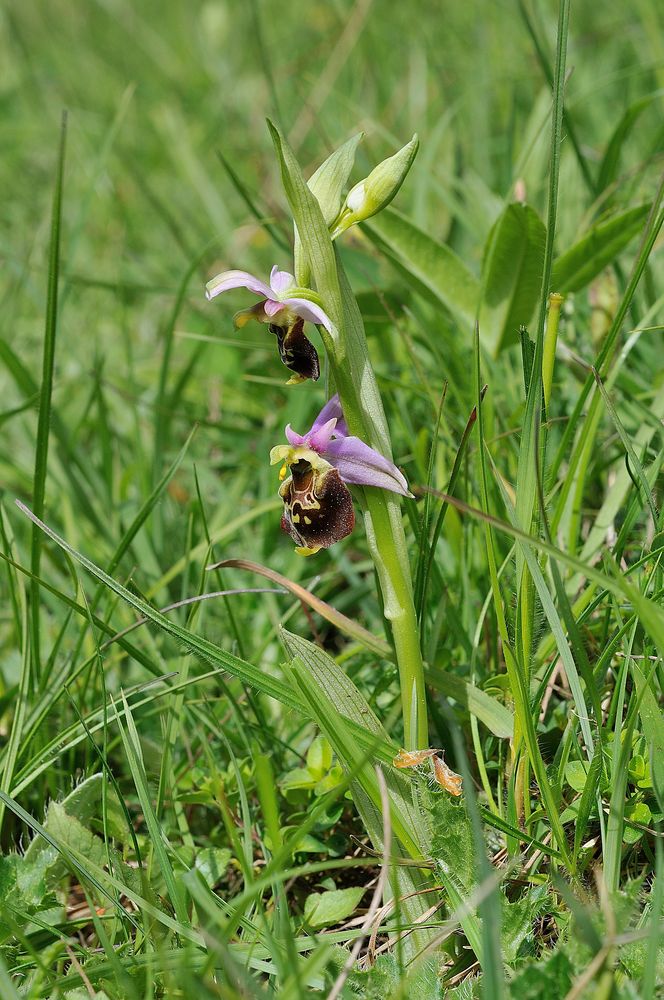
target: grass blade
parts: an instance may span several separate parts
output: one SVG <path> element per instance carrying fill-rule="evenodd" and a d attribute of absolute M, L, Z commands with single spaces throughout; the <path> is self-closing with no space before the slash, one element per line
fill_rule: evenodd
<path fill-rule="evenodd" d="M 40 393 L 38 427 L 36 440 L 33 488 L 33 507 L 38 517 L 43 518 L 50 432 L 55 350 L 58 313 L 58 295 L 60 264 L 61 221 L 67 125 L 67 113 L 63 111 L 52 208 L 45 329 L 42 365 L 42 380 Z M 31 556 L 31 568 L 33 576 L 30 592 L 33 685 L 38 685 L 41 671 L 40 640 L 40 594 L 37 579 L 39 575 L 43 535 L 35 526 L 32 533 Z"/>

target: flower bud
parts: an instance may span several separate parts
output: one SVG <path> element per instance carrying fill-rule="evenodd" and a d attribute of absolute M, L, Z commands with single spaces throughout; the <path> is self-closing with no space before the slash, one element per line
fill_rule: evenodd
<path fill-rule="evenodd" d="M 350 227 L 375 215 L 390 203 L 397 193 L 409 171 L 418 149 L 419 141 L 415 134 L 411 141 L 392 156 L 379 163 L 365 179 L 356 184 L 347 195 L 344 205 L 331 227 L 333 240 Z"/>

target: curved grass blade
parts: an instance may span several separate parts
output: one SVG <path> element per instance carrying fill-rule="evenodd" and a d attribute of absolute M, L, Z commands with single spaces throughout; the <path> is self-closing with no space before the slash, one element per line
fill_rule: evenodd
<path fill-rule="evenodd" d="M 50 432 L 56 333 L 57 329 L 62 205 L 67 125 L 67 111 L 62 114 L 60 140 L 53 200 L 50 239 L 46 312 L 38 425 L 36 438 L 33 489 L 33 505 L 37 516 L 41 518 L 44 512 L 46 479 Z M 33 526 L 31 549 L 31 568 L 33 576 L 30 590 L 32 683 L 37 686 L 41 673 L 40 640 L 40 607 L 38 578 L 39 574 L 43 536 L 37 528 Z"/>

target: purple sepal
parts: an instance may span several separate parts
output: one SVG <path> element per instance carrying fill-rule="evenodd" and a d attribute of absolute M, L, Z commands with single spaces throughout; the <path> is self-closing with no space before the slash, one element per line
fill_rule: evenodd
<path fill-rule="evenodd" d="M 404 496 L 411 496 L 405 478 L 395 465 L 375 450 L 356 437 L 350 436 L 335 439 L 330 442 L 322 457 L 338 470 L 344 482 L 354 485 L 372 486 L 388 490 Z"/>

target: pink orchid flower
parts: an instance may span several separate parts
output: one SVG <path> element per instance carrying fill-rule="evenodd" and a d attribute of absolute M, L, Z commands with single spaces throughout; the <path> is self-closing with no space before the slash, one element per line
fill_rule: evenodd
<path fill-rule="evenodd" d="M 283 462 L 291 474 L 280 486 L 279 493 L 285 503 L 281 526 L 297 543 L 299 553 L 310 555 L 347 536 L 353 529 L 355 519 L 351 496 L 346 484 L 369 486 L 386 489 L 407 497 L 411 496 L 405 478 L 395 465 L 360 439 L 349 434 L 338 397 L 334 395 L 323 408 L 307 433 L 299 435 L 288 425 L 285 431 L 289 444 L 275 447 L 271 452 L 271 464 Z"/>
<path fill-rule="evenodd" d="M 242 286 L 263 298 L 252 307 L 234 314 L 234 325 L 241 329 L 251 318 L 268 325 L 270 332 L 276 335 L 281 360 L 293 374 L 289 382 L 296 383 L 309 378 L 317 380 L 321 372 L 317 352 L 303 332 L 304 321 L 319 324 L 331 333 L 333 328 L 331 321 L 321 306 L 315 300 L 316 294 L 309 289 L 298 288 L 293 275 L 274 266 L 271 272 L 269 285 L 246 271 L 232 270 L 221 273 L 206 284 L 206 297 L 210 300 L 222 293 Z"/>

